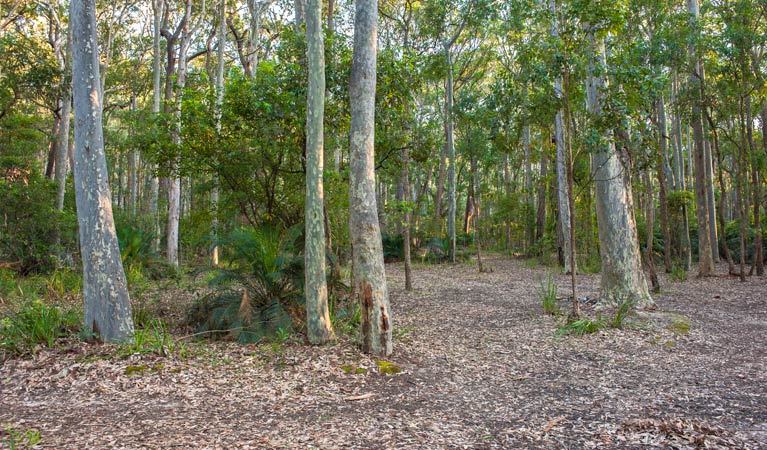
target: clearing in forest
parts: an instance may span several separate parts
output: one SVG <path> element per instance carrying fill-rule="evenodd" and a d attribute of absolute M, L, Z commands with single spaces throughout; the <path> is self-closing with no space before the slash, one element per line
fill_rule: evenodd
<path fill-rule="evenodd" d="M 522 261 L 494 257 L 489 263 L 495 272 L 480 274 L 470 264 L 415 267 L 415 291 L 406 294 L 400 266 L 387 265 L 395 325 L 394 355 L 388 363 L 362 355 L 348 339 L 331 346 L 311 347 L 292 337 L 282 344 L 240 346 L 232 343 L 192 343 L 171 357 L 122 353 L 109 346 L 95 347 L 73 341 L 38 353 L 34 359 L 7 360 L 0 369 L 0 442 L 7 446 L 15 439 L 22 443 L 28 430 L 39 430 L 39 448 L 357 448 L 361 449 L 502 448 L 767 448 L 767 358 L 764 347 L 767 325 L 767 281 L 757 276 L 744 283 L 724 276 L 675 282 L 662 278 L 663 292 L 655 296 L 660 310 L 629 320 L 623 329 L 608 328 L 580 337 L 555 335 L 561 320 L 544 314 L 540 302 L 541 280 L 547 277 L 547 268 L 530 268 Z M 579 275 L 580 295 L 594 297 L 598 290 L 599 275 Z M 555 276 L 563 297 L 569 278 Z M 583 313 L 595 316 L 587 305 Z"/>

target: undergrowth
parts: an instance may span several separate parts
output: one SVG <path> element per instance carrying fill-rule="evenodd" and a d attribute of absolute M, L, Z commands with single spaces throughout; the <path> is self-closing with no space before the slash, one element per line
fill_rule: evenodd
<path fill-rule="evenodd" d="M 81 313 L 75 309 L 66 309 L 53 305 L 49 305 L 40 300 L 31 300 L 24 303 L 16 310 L 0 311 L 2 318 L 0 322 L 0 360 L 4 354 L 19 356 L 35 353 L 39 347 L 53 347 L 59 337 L 75 334 L 80 327 Z"/>
<path fill-rule="evenodd" d="M 551 274 L 549 272 L 545 281 L 541 280 L 540 285 L 539 295 L 544 312 L 545 314 L 556 315 L 560 312 L 557 302 L 557 285 L 553 281 Z"/>

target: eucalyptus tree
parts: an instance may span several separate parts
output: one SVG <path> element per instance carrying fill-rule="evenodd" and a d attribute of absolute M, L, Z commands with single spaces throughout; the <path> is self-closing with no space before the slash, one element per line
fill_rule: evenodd
<path fill-rule="evenodd" d="M 321 14 L 322 10 L 321 0 L 308 0 L 306 4 L 306 29 L 308 72 L 306 135 L 306 188 L 305 211 L 305 288 L 308 340 L 314 344 L 321 344 L 333 340 L 334 336 L 328 308 L 328 294 L 326 276 L 326 247 L 323 211 L 324 199 L 323 171 L 324 167 L 324 116 L 325 74 L 324 51 Z"/>
<path fill-rule="evenodd" d="M 378 18 L 377 0 L 355 0 L 353 55 L 350 85 L 351 126 L 350 133 L 350 209 L 349 226 L 352 245 L 353 297 L 359 302 L 361 315 L 361 345 L 364 352 L 382 355 L 390 355 L 392 351 L 392 323 L 386 279 L 380 229 L 378 220 L 375 187 L 375 159 L 374 155 L 375 127 L 376 59 Z"/>
<path fill-rule="evenodd" d="M 109 187 L 102 126 L 102 94 L 101 90 L 95 2 L 91 0 L 71 0 L 70 22 L 73 31 L 72 46 L 72 72 L 75 121 L 75 157 L 74 161 L 75 189 L 83 269 L 83 293 L 85 308 L 85 330 L 96 335 L 99 340 L 114 342 L 127 342 L 133 340 L 134 331 L 127 283 L 120 255 L 112 212 L 111 192 Z"/>
<path fill-rule="evenodd" d="M 711 227 L 709 212 L 708 181 L 708 172 L 706 162 L 705 138 L 703 127 L 703 110 L 704 70 L 699 47 L 699 24 L 700 16 L 698 0 L 687 0 L 688 11 L 690 16 L 690 25 L 693 31 L 693 36 L 689 50 L 691 70 L 689 74 L 689 83 L 693 91 L 691 117 L 694 139 L 694 160 L 695 166 L 694 187 L 697 206 L 698 238 L 698 249 L 699 263 L 698 272 L 699 276 L 712 276 L 715 270 L 712 250 Z"/>
<path fill-rule="evenodd" d="M 642 266 L 635 219 L 633 198 L 630 181 L 631 175 L 630 162 L 626 156 L 617 150 L 611 130 L 599 129 L 599 121 L 603 120 L 605 99 L 608 83 L 605 75 L 606 61 L 605 49 L 603 37 L 598 34 L 604 32 L 584 22 L 583 27 L 588 37 L 590 54 L 587 81 L 587 97 L 589 113 L 592 120 L 597 126 L 592 128 L 594 144 L 593 154 L 595 170 L 596 208 L 602 266 L 601 277 L 602 302 L 636 301 L 643 306 L 650 306 L 654 304 L 648 290 Z"/>

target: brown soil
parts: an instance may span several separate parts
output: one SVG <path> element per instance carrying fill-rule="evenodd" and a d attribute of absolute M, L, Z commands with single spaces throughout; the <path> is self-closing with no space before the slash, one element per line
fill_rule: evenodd
<path fill-rule="evenodd" d="M 497 258 L 487 261 L 495 272 L 478 274 L 474 265 L 418 266 L 415 270 L 415 291 L 406 294 L 400 265 L 387 265 L 396 340 L 392 361 L 404 370 L 396 375 L 381 374 L 376 359 L 361 355 L 348 340 L 318 349 L 301 344 L 244 346 L 228 343 L 186 345 L 186 356 L 133 355 L 119 359 L 111 346 L 92 347 L 75 341 L 65 342 L 56 350 L 40 351 L 34 359 L 9 360 L 0 369 L 0 445 L 9 446 L 9 429 L 21 433 L 34 428 L 43 436 L 38 448 L 84 449 L 107 448 L 399 448 L 403 449 L 462 448 L 767 448 L 767 279 L 754 277 L 743 283 L 725 276 L 674 283 L 662 277 L 663 292 L 654 297 L 660 309 L 630 319 L 630 326 L 579 337 L 558 337 L 554 334 L 563 319 L 544 315 L 539 302 L 540 279 L 546 277 L 546 268 L 529 268 L 521 261 Z M 579 275 L 579 296 L 597 296 L 599 275 Z M 570 278 L 556 275 L 562 297 Z"/>

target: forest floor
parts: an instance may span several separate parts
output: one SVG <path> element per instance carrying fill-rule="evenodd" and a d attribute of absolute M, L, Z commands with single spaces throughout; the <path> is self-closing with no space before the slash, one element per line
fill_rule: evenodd
<path fill-rule="evenodd" d="M 73 340 L 29 358 L 5 361 L 0 370 L 0 445 L 10 446 L 11 438 L 32 429 L 40 431 L 39 448 L 74 449 L 125 448 L 355 448 L 360 449 L 515 448 L 767 448 L 767 279 L 754 277 L 744 283 L 727 276 L 672 282 L 662 275 L 663 292 L 654 296 L 659 310 L 628 319 L 624 329 L 609 328 L 580 337 L 555 335 L 563 319 L 543 314 L 540 302 L 541 281 L 550 269 L 531 266 L 524 261 L 496 257 L 488 261 L 494 272 L 479 274 L 473 264 L 418 266 L 414 270 L 415 290 L 406 294 L 401 265 L 388 265 L 395 339 L 393 362 L 403 369 L 399 374 L 381 374 L 376 359 L 360 354 L 349 339 L 317 349 L 291 339 L 282 345 L 187 344 L 182 356 L 123 354 L 109 346 L 90 346 Z M 597 296 L 599 275 L 578 275 L 579 296 Z M 563 298 L 570 277 L 554 275 Z M 182 302 L 183 292 L 172 295 L 175 306 Z M 584 306 L 584 313 L 593 317 L 594 311 Z"/>

